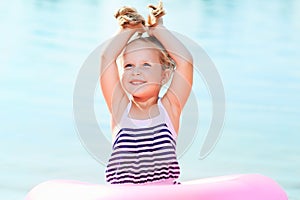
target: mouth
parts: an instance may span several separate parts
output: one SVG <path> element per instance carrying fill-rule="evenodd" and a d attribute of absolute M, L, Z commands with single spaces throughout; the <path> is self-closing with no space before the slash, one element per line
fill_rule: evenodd
<path fill-rule="evenodd" d="M 131 83 L 129 84 L 136 85 L 141 85 L 145 83 L 146 83 L 146 81 L 140 80 L 133 80 L 129 82 Z"/>

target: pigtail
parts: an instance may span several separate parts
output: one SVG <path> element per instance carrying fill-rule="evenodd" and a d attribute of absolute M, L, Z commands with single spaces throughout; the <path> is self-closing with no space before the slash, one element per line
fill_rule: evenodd
<path fill-rule="evenodd" d="M 126 6 L 122 7 L 118 10 L 117 11 L 114 15 L 118 22 L 121 27 L 125 28 L 131 25 L 136 25 L 140 23 L 144 25 L 145 25 L 145 20 L 142 15 L 139 14 L 136 9 L 132 7 L 131 7 Z"/>

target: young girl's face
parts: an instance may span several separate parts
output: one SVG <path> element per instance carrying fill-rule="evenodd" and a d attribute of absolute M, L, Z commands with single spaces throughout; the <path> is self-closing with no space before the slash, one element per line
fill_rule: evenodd
<path fill-rule="evenodd" d="M 124 89 L 130 94 L 135 97 L 142 98 L 149 98 L 154 96 L 158 96 L 162 83 L 164 80 L 164 71 L 160 63 L 160 53 L 158 49 L 153 44 L 139 41 L 135 41 L 126 47 L 121 64 L 122 68 L 121 79 Z"/>

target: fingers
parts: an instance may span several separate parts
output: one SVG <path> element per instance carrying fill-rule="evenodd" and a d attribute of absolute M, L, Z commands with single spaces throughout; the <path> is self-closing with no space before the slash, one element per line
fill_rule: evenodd
<path fill-rule="evenodd" d="M 156 26 L 160 24 L 162 24 L 162 22 L 161 17 L 165 15 L 166 14 L 164 8 L 163 9 L 163 4 L 161 0 L 157 6 L 155 6 L 150 4 L 149 6 L 148 4 L 148 8 L 152 9 L 150 11 L 150 15 L 148 17 L 148 26 L 151 27 Z"/>
<path fill-rule="evenodd" d="M 154 11 L 157 7 L 151 4 L 146 7 L 153 9 Z"/>

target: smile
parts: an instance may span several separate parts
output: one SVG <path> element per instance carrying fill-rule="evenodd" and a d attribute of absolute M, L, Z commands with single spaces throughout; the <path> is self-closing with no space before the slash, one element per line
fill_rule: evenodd
<path fill-rule="evenodd" d="M 133 80 L 129 82 L 133 85 L 140 85 L 146 83 L 146 81 L 138 80 Z"/>

